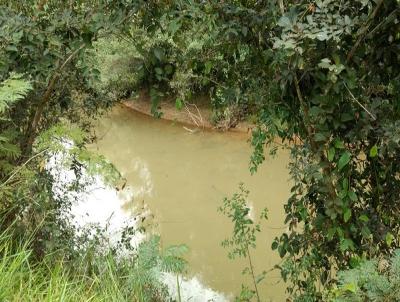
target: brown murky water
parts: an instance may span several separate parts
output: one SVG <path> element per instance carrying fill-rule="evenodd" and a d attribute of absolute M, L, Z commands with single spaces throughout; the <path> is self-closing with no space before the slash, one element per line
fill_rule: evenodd
<path fill-rule="evenodd" d="M 262 208 L 267 207 L 269 211 L 269 220 L 261 226 L 263 230 L 259 237 L 257 250 L 252 252 L 253 261 L 257 271 L 268 270 L 280 261 L 279 255 L 270 248 L 273 238 L 284 231 L 283 220 L 283 205 L 289 194 L 290 185 L 287 167 L 289 156 L 287 151 L 280 151 L 275 158 L 267 158 L 257 174 L 252 176 L 248 170 L 248 165 L 251 149 L 244 134 L 208 132 L 189 133 L 180 125 L 142 115 L 125 108 L 116 106 L 109 115 L 101 120 L 96 127 L 96 133 L 100 139 L 93 147 L 113 163 L 126 179 L 136 205 L 144 202 L 155 216 L 164 245 L 185 243 L 191 248 L 188 257 L 190 268 L 190 274 L 197 276 L 210 288 L 226 294 L 237 294 L 240 290 L 241 284 L 250 281 L 240 274 L 247 262 L 239 260 L 233 261 L 227 258 L 227 252 L 219 243 L 232 232 L 232 225 L 229 220 L 216 211 L 223 198 L 237 192 L 239 183 L 243 182 L 250 191 L 249 201 L 253 209 L 254 216 L 258 216 Z M 279 278 L 279 272 L 273 270 L 259 287 L 264 301 L 284 301 L 284 284 Z"/>

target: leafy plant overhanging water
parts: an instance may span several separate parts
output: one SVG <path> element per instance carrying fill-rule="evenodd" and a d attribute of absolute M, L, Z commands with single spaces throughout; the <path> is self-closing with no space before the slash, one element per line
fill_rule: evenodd
<path fill-rule="evenodd" d="M 240 293 L 239 300 L 250 300 L 254 297 L 260 302 L 261 300 L 257 285 L 265 278 L 267 272 L 262 272 L 261 274 L 257 274 L 253 265 L 250 251 L 256 247 L 256 234 L 261 232 L 260 222 L 254 223 L 253 219 L 250 216 L 250 209 L 247 203 L 249 191 L 245 189 L 243 184 L 239 185 L 240 192 L 233 195 L 232 199 L 225 198 L 222 206 L 218 210 L 223 214 L 230 218 L 233 223 L 233 234 L 231 238 L 226 239 L 222 242 L 222 246 L 230 249 L 228 256 L 232 259 L 239 257 L 247 258 L 248 262 L 248 266 L 243 270 L 243 274 L 248 274 L 251 276 L 253 283 L 253 289 L 251 290 L 246 286 L 242 285 L 242 289 Z M 267 209 L 264 209 L 260 216 L 260 221 L 267 218 Z"/>
<path fill-rule="evenodd" d="M 254 148 L 249 167 L 254 174 L 265 158 L 265 146 L 276 148 L 276 142 L 291 150 L 292 159 L 289 167 L 293 182 L 292 195 L 285 205 L 287 230 L 271 246 L 285 259 L 279 269 L 293 301 L 321 301 L 324 288 L 336 284 L 336 271 L 357 266 L 364 259 L 392 254 L 399 245 L 400 147 L 399 121 L 400 109 L 400 4 L 398 0 L 310 0 L 152 1 L 79 0 L 75 1 L 41 0 L 18 1 L 0 0 L 0 191 L 1 233 L 8 229 L 12 252 L 3 252 L 5 261 L 29 249 L 29 259 L 42 260 L 54 255 L 55 259 L 74 261 L 80 257 L 73 248 L 75 230 L 58 216 L 70 207 L 67 202 L 52 195 L 52 179 L 45 167 L 47 149 L 57 144 L 57 137 L 70 137 L 76 140 L 75 158 L 70 164 L 78 173 L 81 165 L 94 168 L 99 167 L 84 147 L 89 140 L 90 120 L 123 96 L 134 95 L 143 89 L 149 91 L 154 116 L 161 117 L 158 106 L 161 96 L 172 96 L 179 108 L 190 102 L 195 94 L 208 94 L 216 128 L 229 129 L 245 118 L 258 122 L 251 143 Z M 106 52 L 97 52 L 104 44 L 119 51 L 122 59 L 117 77 L 112 77 L 113 64 L 99 65 Z M 26 237 L 31 238 L 28 249 L 13 248 Z M 131 47 L 127 56 L 119 48 L 121 41 Z M 131 76 L 121 83 L 124 73 Z"/>

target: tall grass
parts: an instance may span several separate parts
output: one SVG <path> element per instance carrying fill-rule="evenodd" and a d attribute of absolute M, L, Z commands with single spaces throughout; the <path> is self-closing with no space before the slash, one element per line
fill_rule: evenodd
<path fill-rule="evenodd" d="M 148 273 L 143 273 L 138 263 L 130 260 L 117 260 L 111 255 L 103 255 L 91 256 L 89 262 L 86 256 L 72 262 L 59 259 L 54 259 L 54 255 L 46 255 L 42 261 L 38 262 L 33 258 L 32 251 L 28 248 L 29 242 L 17 244 L 13 243 L 7 233 L 2 233 L 0 237 L 0 301 L 77 301 L 162 301 L 165 292 Z"/>

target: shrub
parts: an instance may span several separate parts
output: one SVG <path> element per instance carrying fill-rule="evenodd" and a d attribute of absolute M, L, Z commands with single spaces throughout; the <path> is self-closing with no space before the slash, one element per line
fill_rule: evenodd
<path fill-rule="evenodd" d="M 338 286 L 327 292 L 326 300 L 330 302 L 366 302 L 370 301 L 379 302 L 391 302 L 400 301 L 400 250 L 396 250 L 393 256 L 387 260 L 385 258 L 369 260 L 362 263 L 357 267 L 346 271 L 340 271 L 338 274 Z"/>

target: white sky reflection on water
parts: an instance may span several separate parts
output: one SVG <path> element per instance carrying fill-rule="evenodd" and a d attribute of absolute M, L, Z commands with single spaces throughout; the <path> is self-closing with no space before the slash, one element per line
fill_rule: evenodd
<path fill-rule="evenodd" d="M 137 226 L 134 213 L 125 212 L 123 208 L 124 204 L 132 200 L 132 195 L 127 191 L 120 193 L 113 187 L 106 184 L 101 176 L 97 176 L 91 177 L 86 174 L 84 169 L 82 169 L 82 175 L 79 183 L 85 184 L 84 191 L 75 192 L 68 189 L 77 178 L 73 170 L 63 168 L 63 164 L 68 158 L 67 154 L 60 152 L 51 156 L 47 164 L 47 168 L 52 176 L 54 177 L 53 192 L 56 196 L 62 196 L 72 202 L 71 211 L 73 224 L 81 228 L 86 228 L 95 225 L 106 229 L 106 233 L 109 238 L 110 244 L 115 244 L 121 237 L 121 233 L 124 226 L 128 225 L 133 226 Z M 146 236 L 138 233 L 135 237 L 132 243 L 136 246 Z M 66 145 L 67 149 L 70 146 Z"/>
<path fill-rule="evenodd" d="M 101 176 L 90 177 L 82 170 L 82 179 L 80 182 L 86 184 L 84 192 L 72 192 L 67 188 L 77 179 L 74 171 L 62 167 L 67 155 L 61 152 L 51 156 L 47 164 L 47 169 L 54 178 L 53 192 L 57 196 L 67 197 L 72 203 L 71 212 L 73 219 L 72 223 L 81 228 L 86 228 L 94 225 L 105 228 L 111 245 L 117 243 L 121 237 L 122 229 L 126 226 L 138 226 L 137 220 L 133 217 L 142 217 L 151 213 L 146 209 L 140 209 L 140 215 L 136 214 L 131 205 L 133 200 L 139 200 L 143 199 L 147 196 L 152 196 L 154 188 L 150 172 L 146 163 L 139 158 L 132 159 L 133 169 L 138 178 L 138 185 L 134 187 L 130 186 L 126 186 L 121 192 L 115 188 L 106 184 Z M 223 302 L 231 300 L 224 295 L 205 286 L 197 276 L 190 278 L 180 278 L 180 288 L 182 301 L 201 302 L 213 301 L 216 302 Z M 162 273 L 162 281 L 167 287 L 172 298 L 177 299 L 176 276 L 171 273 Z M 137 245 L 145 239 L 145 235 L 139 232 L 134 236 L 132 244 Z M 69 148 L 69 143 L 65 146 Z"/>

